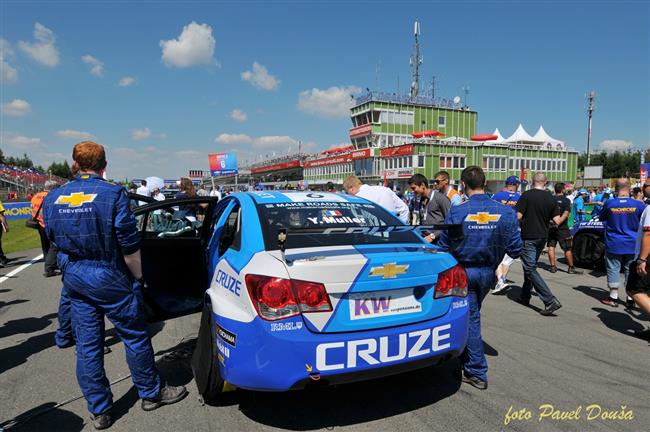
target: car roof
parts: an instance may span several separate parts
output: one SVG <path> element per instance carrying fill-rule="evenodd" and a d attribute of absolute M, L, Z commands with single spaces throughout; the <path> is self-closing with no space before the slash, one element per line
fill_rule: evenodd
<path fill-rule="evenodd" d="M 248 195 L 257 204 L 285 203 L 296 202 L 337 202 L 360 203 L 367 203 L 367 200 L 351 195 L 327 192 L 299 191 L 258 191 L 254 192 L 245 192 L 234 194 L 235 196 L 240 195 Z"/>

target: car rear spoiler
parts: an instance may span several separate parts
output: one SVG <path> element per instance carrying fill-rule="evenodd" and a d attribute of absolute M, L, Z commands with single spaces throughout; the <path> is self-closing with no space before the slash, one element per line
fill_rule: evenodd
<path fill-rule="evenodd" d="M 388 233 L 417 232 L 421 235 L 421 231 L 427 232 L 444 230 L 447 231 L 451 245 L 452 251 L 455 245 L 464 239 L 462 224 L 434 224 L 432 225 L 402 225 L 368 226 L 338 227 L 319 228 L 283 229 L 278 229 L 278 246 L 282 254 L 283 260 L 286 261 L 285 256 L 286 243 L 288 235 L 331 235 L 338 234 L 342 235 L 357 234 L 364 234 L 371 235 L 383 233 Z"/>

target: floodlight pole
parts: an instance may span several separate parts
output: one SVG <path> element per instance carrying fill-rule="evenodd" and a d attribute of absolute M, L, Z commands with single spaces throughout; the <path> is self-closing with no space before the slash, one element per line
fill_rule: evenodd
<path fill-rule="evenodd" d="M 590 164 L 590 150 L 592 135 L 592 114 L 595 108 L 595 98 L 596 94 L 595 91 L 591 91 L 587 96 L 588 100 L 588 130 L 587 153 L 587 166 L 591 165 Z"/>

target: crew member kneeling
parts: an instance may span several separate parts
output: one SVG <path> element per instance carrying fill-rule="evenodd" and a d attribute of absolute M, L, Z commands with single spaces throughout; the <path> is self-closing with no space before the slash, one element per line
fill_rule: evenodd
<path fill-rule="evenodd" d="M 148 412 L 162 405 L 178 402 L 188 394 L 185 387 L 163 386 L 155 366 L 153 351 L 143 310 L 143 301 L 140 289 L 143 283 L 139 246 L 140 240 L 135 219 L 129 208 L 129 201 L 125 189 L 102 179 L 106 164 L 104 147 L 94 142 L 80 142 L 73 149 L 73 170 L 79 173 L 75 179 L 47 195 L 44 206 L 47 236 L 60 248 L 59 263 L 63 273 L 64 289 L 71 299 L 72 321 L 77 357 L 77 379 L 84 395 L 96 429 L 105 429 L 111 426 L 112 393 L 103 367 L 104 315 L 112 322 L 120 338 L 125 345 L 127 361 L 134 384 L 142 401 L 142 408 Z"/>
<path fill-rule="evenodd" d="M 469 325 L 467 346 L 461 358 L 463 365 L 463 381 L 483 390 L 487 388 L 487 361 L 485 357 L 481 333 L 480 310 L 483 299 L 495 283 L 495 270 L 506 253 L 515 260 L 521 255 L 523 244 L 516 215 L 512 208 L 492 200 L 484 191 L 486 179 L 483 170 L 477 166 L 470 166 L 463 170 L 461 177 L 463 189 L 469 200 L 457 206 L 452 206 L 444 223 L 463 225 L 464 239 L 458 244 L 452 244 L 446 230 L 442 232 L 438 245 L 449 250 L 459 263 L 465 267 L 468 279 Z"/>

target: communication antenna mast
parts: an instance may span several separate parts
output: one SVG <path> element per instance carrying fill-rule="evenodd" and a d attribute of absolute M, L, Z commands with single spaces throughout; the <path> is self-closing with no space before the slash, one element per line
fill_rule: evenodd
<path fill-rule="evenodd" d="M 468 102 L 468 96 L 470 92 L 470 87 L 468 86 L 463 86 L 462 88 L 462 92 L 463 90 L 465 96 L 464 105 L 467 109 L 469 107 Z"/>
<path fill-rule="evenodd" d="M 587 149 L 587 165 L 590 165 L 590 149 L 592 134 L 592 114 L 595 109 L 595 102 L 596 92 L 593 90 L 586 95 L 588 106 L 587 105 L 588 115 L 588 126 Z"/>
<path fill-rule="evenodd" d="M 414 34 L 415 42 L 412 55 L 410 59 L 410 63 L 412 71 L 412 81 L 410 91 L 410 98 L 414 99 L 418 96 L 419 90 L 419 81 L 420 77 L 419 71 L 419 67 L 422 63 L 422 58 L 420 54 L 420 46 L 419 42 L 420 30 L 420 23 L 416 20 L 414 24 Z"/>
<path fill-rule="evenodd" d="M 378 62 L 376 66 L 376 71 L 375 69 L 376 77 L 376 91 L 380 92 L 381 90 L 380 74 L 381 70 L 381 62 Z"/>

